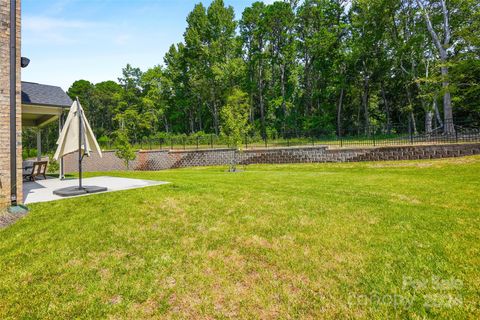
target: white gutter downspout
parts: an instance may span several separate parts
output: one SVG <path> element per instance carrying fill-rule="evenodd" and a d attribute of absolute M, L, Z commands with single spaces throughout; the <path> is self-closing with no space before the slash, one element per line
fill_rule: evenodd
<path fill-rule="evenodd" d="M 17 9 L 16 0 L 11 0 L 10 3 L 10 160 L 11 202 L 12 206 L 17 206 L 17 135 L 16 118 L 17 96 L 16 92 L 17 76 L 17 45 L 16 36 L 17 38 L 16 13 Z"/>

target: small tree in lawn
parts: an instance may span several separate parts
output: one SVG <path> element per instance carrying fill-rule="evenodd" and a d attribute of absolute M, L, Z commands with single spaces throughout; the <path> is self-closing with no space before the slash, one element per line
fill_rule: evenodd
<path fill-rule="evenodd" d="M 117 157 L 123 160 L 127 168 L 128 170 L 130 161 L 132 161 L 136 158 L 136 154 L 135 150 L 131 144 L 130 144 L 126 130 L 122 129 L 121 129 L 116 132 L 115 147 L 116 151 L 115 153 Z"/>
<path fill-rule="evenodd" d="M 226 105 L 222 108 L 220 116 L 222 121 L 221 130 L 222 134 L 226 136 L 230 147 L 234 148 L 234 153 L 229 172 L 236 172 L 237 154 L 239 147 L 242 143 L 242 139 L 247 133 L 249 129 L 249 123 L 248 125 L 250 107 L 248 94 L 238 89 L 234 89 L 230 96 L 227 99 Z"/>

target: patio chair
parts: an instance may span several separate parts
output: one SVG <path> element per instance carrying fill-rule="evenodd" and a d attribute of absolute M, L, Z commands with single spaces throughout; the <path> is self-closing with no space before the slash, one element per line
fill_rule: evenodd
<path fill-rule="evenodd" d="M 23 178 L 26 180 L 31 181 L 35 181 L 35 179 L 39 176 L 43 176 L 44 179 L 47 179 L 46 176 L 48 161 L 34 161 L 31 167 L 28 167 L 24 168 L 23 173 Z"/>

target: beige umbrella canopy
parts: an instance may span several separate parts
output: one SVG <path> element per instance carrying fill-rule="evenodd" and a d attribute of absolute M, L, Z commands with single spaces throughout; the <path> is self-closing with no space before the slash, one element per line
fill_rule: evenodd
<path fill-rule="evenodd" d="M 81 105 L 78 100 L 73 102 L 57 143 L 58 146 L 54 158 L 56 160 L 68 154 L 81 150 L 81 156 L 85 155 L 89 156 L 93 152 L 97 152 L 101 158 L 102 157 L 102 153 L 87 119 L 86 118 Z"/>
<path fill-rule="evenodd" d="M 53 193 L 60 196 L 71 196 L 106 191 L 106 188 L 94 186 L 82 186 L 82 161 L 84 156 L 89 156 L 93 152 L 97 152 L 101 158 L 102 157 L 102 153 L 91 128 L 86 118 L 78 98 L 72 105 L 57 143 L 58 146 L 53 159 L 57 160 L 66 155 L 71 153 L 78 152 L 79 187 L 69 187 L 53 191 Z"/>

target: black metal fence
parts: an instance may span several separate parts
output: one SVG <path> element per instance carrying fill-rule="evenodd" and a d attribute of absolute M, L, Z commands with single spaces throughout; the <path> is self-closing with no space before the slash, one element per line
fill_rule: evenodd
<path fill-rule="evenodd" d="M 343 130 L 341 134 L 325 134 L 306 132 L 287 132 L 263 137 L 259 135 L 245 135 L 242 140 L 241 149 L 256 149 L 326 145 L 332 148 L 359 147 L 401 145 L 430 144 L 457 143 L 480 142 L 480 127 L 464 124 L 455 124 L 449 132 L 445 132 L 444 127 L 434 128 L 428 132 L 420 132 L 410 125 L 404 126 L 374 126 L 362 127 L 349 130 Z M 145 150 L 196 150 L 230 148 L 227 137 L 211 134 L 162 137 L 153 139 L 144 139 L 132 142 L 135 148 Z M 111 149 L 115 147 L 111 144 L 104 144 L 102 148 Z"/>
<path fill-rule="evenodd" d="M 422 131 L 418 130 L 412 125 L 393 125 L 387 126 L 383 125 L 342 129 L 340 134 L 333 132 L 311 132 L 298 130 L 268 135 L 263 137 L 259 134 L 249 134 L 244 136 L 239 147 L 243 149 L 258 149 L 328 145 L 331 148 L 350 148 L 401 145 L 433 144 L 480 142 L 480 126 L 476 123 L 458 122 L 453 126 L 454 130 L 446 133 L 442 125 L 427 132 L 422 127 Z M 198 134 L 194 135 L 167 135 L 155 138 L 147 138 L 131 142 L 136 149 L 145 150 L 194 150 L 231 148 L 227 138 L 221 135 L 209 134 Z M 115 150 L 115 144 L 111 141 L 98 140 L 103 150 Z M 24 145 L 24 158 L 36 156 L 36 149 Z M 43 150 L 46 154 L 55 152 L 54 142 L 44 146 Z"/>

